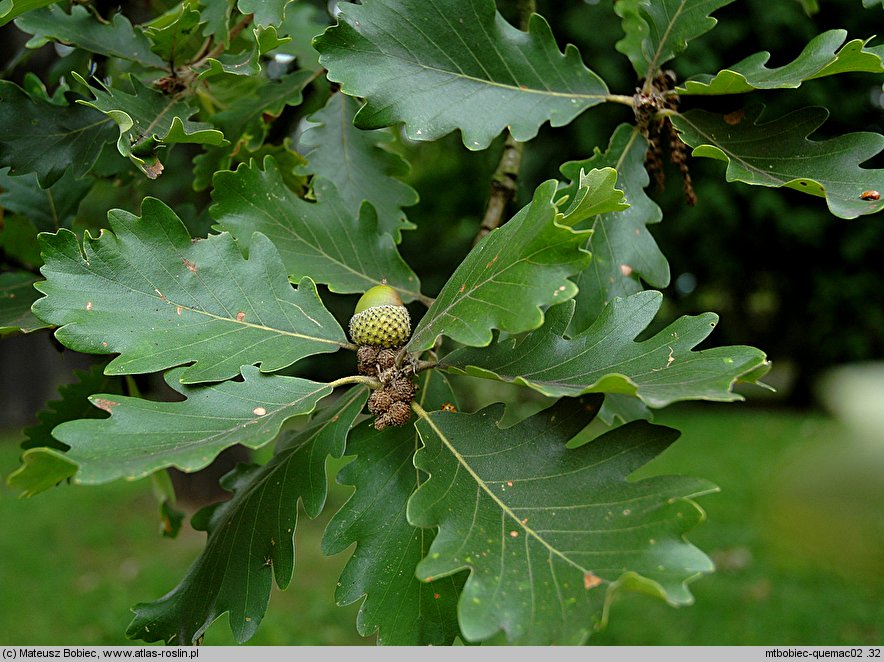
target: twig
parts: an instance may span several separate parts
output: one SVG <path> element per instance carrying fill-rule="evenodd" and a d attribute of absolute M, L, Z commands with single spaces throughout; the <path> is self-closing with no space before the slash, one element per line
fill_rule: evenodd
<path fill-rule="evenodd" d="M 501 225 L 503 215 L 509 203 L 514 196 L 522 156 L 523 144 L 515 140 L 512 135 L 508 135 L 505 143 L 504 150 L 497 168 L 492 178 L 490 198 L 478 233 L 474 241 L 474 246 L 487 234 Z"/>
<path fill-rule="evenodd" d="M 504 212 L 515 194 L 517 180 L 520 167 L 523 149 L 523 144 L 517 141 L 508 133 L 503 152 L 497 168 L 492 178 L 490 197 L 481 224 L 480 229 L 473 243 L 476 244 L 490 232 L 501 225 Z M 528 31 L 531 16 L 536 12 L 536 0 L 517 0 L 519 20 L 519 28 L 523 31 Z"/>
<path fill-rule="evenodd" d="M 229 44 L 233 42 L 236 38 L 246 27 L 252 23 L 253 19 L 253 14 L 247 14 L 230 30 L 228 38 L 228 44 L 222 43 L 217 44 L 201 61 L 211 58 L 215 58 L 224 52 Z"/>
<path fill-rule="evenodd" d="M 396 355 L 394 361 L 394 365 L 396 369 L 400 368 L 404 360 L 407 355 L 407 348 L 403 345 Z"/>
<path fill-rule="evenodd" d="M 229 32 L 227 43 L 223 42 L 216 44 L 212 50 L 176 71 L 175 73 L 182 78 L 192 77 L 196 75 L 196 70 L 206 63 L 209 59 L 216 58 L 224 52 L 232 41 L 253 21 L 253 14 L 248 14 L 243 17 Z M 205 43 L 201 51 L 201 54 L 205 49 Z"/>
<path fill-rule="evenodd" d="M 517 6 L 519 17 L 519 26 L 522 31 L 527 31 L 531 15 L 536 12 L 536 0 L 517 0 Z"/>
<path fill-rule="evenodd" d="M 415 374 L 422 371 L 434 368 L 438 365 L 438 361 L 434 360 L 424 360 L 416 362 L 414 369 Z"/>
<path fill-rule="evenodd" d="M 423 408 L 420 404 L 415 401 L 410 402 L 412 410 L 417 414 L 419 418 L 424 418 L 424 419 L 428 418 L 428 414 Z"/>
<path fill-rule="evenodd" d="M 200 48 L 194 56 L 192 61 L 197 61 L 201 59 L 205 55 L 213 41 L 213 37 L 209 36 L 204 41 Z"/>

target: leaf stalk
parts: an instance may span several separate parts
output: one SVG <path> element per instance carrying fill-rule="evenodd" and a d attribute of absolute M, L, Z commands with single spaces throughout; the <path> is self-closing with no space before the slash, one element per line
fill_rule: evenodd
<path fill-rule="evenodd" d="M 606 102 L 617 103 L 631 107 L 635 106 L 634 105 L 634 96 L 613 94 L 609 94 L 604 97 Z"/>
<path fill-rule="evenodd" d="M 374 389 L 380 388 L 383 384 L 377 379 L 372 377 L 360 375 L 351 375 L 333 381 L 327 384 L 333 389 L 343 385 L 356 384 L 362 384 Z"/>

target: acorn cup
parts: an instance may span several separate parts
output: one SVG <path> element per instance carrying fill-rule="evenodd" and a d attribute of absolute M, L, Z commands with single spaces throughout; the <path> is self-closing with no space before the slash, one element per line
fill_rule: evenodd
<path fill-rule="evenodd" d="M 389 348 L 402 346 L 411 334 L 411 323 L 409 314 L 396 290 L 386 285 L 378 285 L 368 290 L 358 301 L 354 314 L 349 323 L 349 332 L 352 340 L 356 345 Z"/>

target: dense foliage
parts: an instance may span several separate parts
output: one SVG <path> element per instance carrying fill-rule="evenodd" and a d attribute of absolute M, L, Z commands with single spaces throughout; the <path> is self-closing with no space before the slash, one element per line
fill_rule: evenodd
<path fill-rule="evenodd" d="M 768 53 L 744 53 L 734 65 L 676 75 L 689 43 L 708 35 L 733 0 L 617 0 L 613 8 L 579 3 L 555 15 L 554 30 L 530 0 L 495 5 L 494 0 L 373 0 L 337 4 L 334 17 L 308 2 L 172 0 L 118 9 L 100 3 L 8 0 L 0 4 L 2 35 L 26 34 L 0 81 L 0 204 L 3 210 L 0 328 L 4 334 L 48 330 L 70 350 L 106 357 L 51 404 L 23 443 L 22 466 L 8 481 L 30 496 L 64 482 L 90 485 L 151 475 L 161 494 L 160 512 L 169 536 L 182 524 L 167 470 L 198 471 L 228 448 L 276 445 L 269 462 L 239 466 L 221 480 L 231 498 L 198 511 L 190 523 L 207 534 L 206 547 L 179 584 L 164 596 L 135 606 L 129 637 L 178 644 L 198 643 L 211 622 L 226 612 L 238 642 L 255 634 L 273 589 L 297 582 L 294 543 L 299 501 L 312 518 L 326 505 L 326 459 L 352 456 L 337 478 L 356 490 L 327 527 L 322 551 L 335 555 L 356 544 L 335 591 L 339 604 L 363 600 L 356 630 L 385 644 L 583 643 L 619 590 L 640 590 L 678 606 L 692 602 L 688 584 L 714 566 L 684 535 L 704 517 L 695 499 L 717 489 L 702 479 L 668 476 L 631 481 L 628 476 L 675 442 L 679 432 L 652 423 L 652 410 L 683 400 L 739 401 L 736 383 L 759 384 L 771 365 L 762 351 L 741 344 L 698 349 L 718 324 L 713 312 L 661 319 L 671 268 L 653 235 L 664 214 L 645 189 L 680 177 L 684 203 L 714 216 L 716 203 L 696 194 L 691 156 L 721 161 L 726 181 L 809 194 L 833 216 L 848 220 L 881 211 L 884 171 L 866 166 L 884 147 L 881 134 L 854 130 L 821 139 L 829 111 L 815 106 L 782 110 L 769 91 L 813 88 L 819 78 L 861 74 L 880 87 L 884 48 L 839 28 L 815 34 L 785 65 L 768 67 Z M 394 287 L 416 322 L 405 346 L 366 358 L 345 331 L 356 296 L 382 283 Z M 447 374 L 519 384 L 544 402 L 544 410 L 510 424 L 503 403 L 465 412 Z M 579 126 L 597 118 L 611 130 L 581 154 L 555 153 L 552 127 Z M 621 34 L 605 43 L 594 33 L 593 57 L 559 41 L 558 26 L 618 20 Z M 413 394 L 406 425 L 376 423 L 379 394 Z M 483 152 L 494 156 L 447 174 L 445 152 Z M 558 166 L 534 180 L 533 146 Z M 455 203 L 486 210 L 480 224 L 455 217 Z M 161 373 L 168 388 L 146 390 L 150 373 Z M 408 157 L 421 165 L 410 186 Z M 47 59 L 32 71 L 27 60 L 39 54 Z M 882 8 L 866 0 L 870 16 Z"/>

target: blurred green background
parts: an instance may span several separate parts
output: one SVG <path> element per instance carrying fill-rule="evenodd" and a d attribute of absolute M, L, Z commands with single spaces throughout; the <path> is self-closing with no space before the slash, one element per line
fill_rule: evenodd
<path fill-rule="evenodd" d="M 683 430 L 683 438 L 641 473 L 675 473 L 701 476 L 721 485 L 721 493 L 701 499 L 709 519 L 689 537 L 712 557 L 719 571 L 694 583 L 695 606 L 676 610 L 639 595 L 624 595 L 611 606 L 609 624 L 590 644 L 881 644 L 884 639 L 884 338 L 884 224 L 879 216 L 847 221 L 830 216 L 821 200 L 790 191 L 724 184 L 722 163 L 699 159 L 690 163 L 700 203 L 693 209 L 683 203 L 677 170 L 669 170 L 670 187 L 653 195 L 664 210 L 664 221 L 651 230 L 671 264 L 672 279 L 657 326 L 680 316 L 712 310 L 722 317 L 710 343 L 756 345 L 773 359 L 776 396 L 753 390 L 746 405 L 679 405 L 657 413 L 656 421 Z M 150 484 L 138 481 L 94 488 L 64 487 L 21 501 L 3 484 L 0 492 L 0 644 L 121 644 L 133 603 L 155 599 L 174 587 L 203 545 L 204 536 L 186 525 L 177 540 L 162 539 Z M 406 211 L 419 228 L 405 234 L 401 252 L 422 278 L 427 293 L 434 295 L 469 249 L 482 214 L 503 141 L 480 153 L 467 152 L 456 134 L 434 143 L 396 146 L 414 166 L 408 181 L 421 193 L 421 203 Z M 790 61 L 816 33 L 840 26 L 852 37 L 868 37 L 884 28 L 881 9 L 863 10 L 860 0 L 818 0 L 819 11 L 808 17 L 797 0 L 740 0 L 716 13 L 720 23 L 714 32 L 695 42 L 675 64 L 679 78 L 724 67 L 760 50 L 772 51 L 771 67 Z M 296 576 L 287 592 L 275 591 L 266 618 L 251 644 L 371 644 L 354 632 L 357 606 L 335 607 L 332 592 L 346 555 L 325 559 L 318 552 L 325 516 L 298 525 Z M 6 476 L 18 465 L 20 429 L 86 359 L 56 348 L 46 333 L 0 341 L 0 474 Z M 549 20 L 562 47 L 572 41 L 615 93 L 630 94 L 635 84 L 628 61 L 612 49 L 622 32 L 607 0 L 538 0 L 538 11 Z M 756 94 L 776 115 L 807 105 L 826 105 L 833 113 L 815 139 L 861 130 L 884 132 L 884 100 L 879 77 L 844 75 L 812 82 L 797 90 Z M 527 201 L 538 183 L 558 175 L 558 165 L 604 148 L 615 125 L 632 120 L 628 107 L 590 109 L 567 128 L 544 128 L 526 148 L 516 207 Z M 77 228 L 100 227 L 109 207 L 137 210 L 142 196 L 155 195 L 175 208 L 194 232 L 207 230 L 208 192 L 194 193 L 186 176 L 145 180 L 120 159 L 117 183 L 97 185 L 79 208 Z M 61 61 L 48 45 L 17 69 L 8 68 L 24 39 L 12 25 L 0 29 L 0 63 L 18 83 L 25 71 L 37 71 L 51 88 L 71 66 L 85 73 L 91 63 L 76 53 Z M 523 396 L 526 409 L 537 404 L 526 394 L 464 378 L 467 408 Z M 343 374 L 334 358 L 298 364 L 312 378 Z M 303 108 L 289 109 L 274 125 L 274 132 L 296 137 Z M 685 100 L 685 104 L 723 111 L 739 109 L 744 98 Z M 195 151 L 181 145 L 172 152 L 166 169 L 188 171 Z M 125 3 L 133 20 L 173 3 L 155 1 Z M 205 635 L 208 644 L 233 643 L 223 617 Z M 352 307 L 352 297 L 322 295 L 341 320 Z M 347 498 L 347 488 L 334 485 L 327 514 Z M 501 0 L 500 10 L 511 14 L 516 1 Z M 884 167 L 880 154 L 864 167 Z M 115 3 L 96 2 L 102 12 Z"/>

